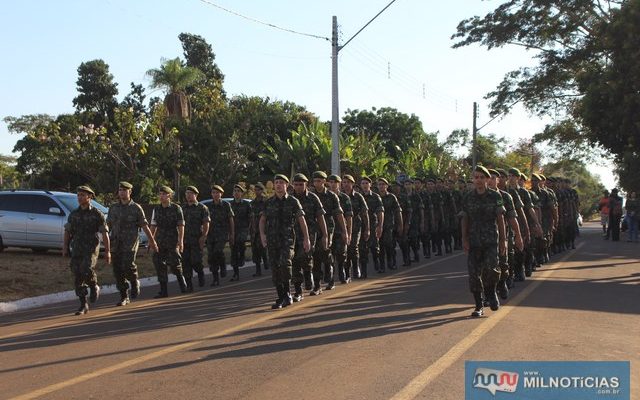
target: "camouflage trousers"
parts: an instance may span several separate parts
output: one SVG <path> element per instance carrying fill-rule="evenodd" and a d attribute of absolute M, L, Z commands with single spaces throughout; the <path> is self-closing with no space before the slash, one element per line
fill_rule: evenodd
<path fill-rule="evenodd" d="M 203 253 L 198 240 L 185 240 L 184 247 L 182 255 L 182 259 L 183 271 L 184 275 L 187 280 L 193 278 L 193 273 L 194 271 L 200 275 L 203 271 Z"/>
<path fill-rule="evenodd" d="M 159 248 L 158 251 L 153 254 L 153 262 L 157 275 L 158 282 L 164 283 L 168 281 L 168 272 L 170 269 L 172 273 L 178 277 L 182 276 L 182 267 L 181 262 L 182 260 L 180 254 L 175 247 L 171 248 Z"/>
<path fill-rule="evenodd" d="M 395 256 L 395 250 L 396 244 L 394 236 L 395 232 L 393 228 L 387 228 L 383 230 L 382 235 L 380 239 L 380 249 L 379 256 L 380 270 L 384 271 L 387 267 L 391 268 L 396 266 L 394 264 Z"/>
<path fill-rule="evenodd" d="M 251 244 L 252 258 L 255 265 L 258 267 L 261 265 L 267 265 L 267 253 L 266 249 L 262 244 L 259 233 L 252 236 Z"/>
<path fill-rule="evenodd" d="M 79 254 L 72 254 L 72 257 L 70 261 L 70 268 L 74 276 L 74 284 L 75 292 L 78 297 L 86 297 L 88 294 L 88 287 L 93 286 L 97 286 L 97 276 L 95 270 L 99 252 L 97 248 L 95 252 L 89 253 L 87 252 Z"/>
<path fill-rule="evenodd" d="M 359 246 L 360 271 L 362 276 L 367 277 L 368 273 L 368 263 L 369 253 L 371 253 L 372 258 L 376 271 L 379 267 L 379 244 L 378 240 L 376 236 L 376 228 L 374 225 L 370 230 L 370 234 L 367 241 L 361 240 Z"/>
<path fill-rule="evenodd" d="M 207 239 L 208 260 L 208 265 L 211 271 L 214 275 L 218 273 L 218 271 L 226 270 L 226 263 L 224 253 L 224 248 L 226 243 L 226 239 L 222 239 L 222 235 L 217 236 L 209 236 Z"/>
<path fill-rule="evenodd" d="M 334 264 L 334 270 L 337 270 L 340 278 L 344 278 L 344 270 L 347 257 L 347 248 L 348 246 L 341 231 L 340 233 L 335 233 L 332 241 L 331 250 L 332 257 Z M 333 282 L 334 278 L 331 274 L 331 281 Z"/>
<path fill-rule="evenodd" d="M 351 241 L 347 247 L 347 256 L 345 269 L 348 276 L 359 277 L 360 273 L 360 247 L 362 227 L 360 224 L 354 224 L 352 227 Z M 366 249 L 363 253 L 364 253 L 364 258 L 368 256 Z"/>
<path fill-rule="evenodd" d="M 320 246 L 316 246 L 313 253 L 313 266 L 312 268 L 313 278 L 317 286 L 323 278 L 325 282 L 330 282 L 333 278 L 333 262 L 331 250 L 333 235 L 332 229 L 328 234 L 328 242 L 329 248 L 325 249 Z M 322 234 L 318 233 L 318 240 L 322 239 Z"/>
<path fill-rule="evenodd" d="M 268 243 L 267 249 L 268 255 L 268 260 L 272 273 L 272 281 L 275 287 L 282 285 L 288 286 L 292 277 L 292 260 L 294 253 L 294 244 L 292 240 L 291 243 Z"/>
<path fill-rule="evenodd" d="M 470 249 L 467 262 L 469 278 L 469 288 L 472 293 L 483 293 L 486 288 L 495 288 L 500 276 L 500 270 L 498 264 L 498 246 L 495 244 L 473 247 Z"/>
<path fill-rule="evenodd" d="M 246 243 L 245 239 L 247 234 L 240 234 L 236 236 L 234 242 L 232 246 L 230 246 L 231 253 L 230 260 L 231 265 L 235 270 L 245 264 Z"/>
<path fill-rule="evenodd" d="M 317 235 L 309 233 L 309 238 L 311 246 L 309 252 L 304 252 L 303 239 L 301 238 L 296 238 L 294 253 L 292 263 L 292 281 L 295 287 L 297 288 L 301 287 L 304 282 L 305 284 L 305 274 L 310 282 L 306 283 L 312 283 L 313 281 L 311 274 L 313 267 L 313 256 L 316 243 L 316 239 Z"/>
<path fill-rule="evenodd" d="M 112 266 L 117 289 L 122 293 L 129 289 L 129 283 L 126 281 L 135 282 L 138 278 L 137 266 L 135 262 L 137 251 L 128 251 L 117 251 L 112 254 Z"/>

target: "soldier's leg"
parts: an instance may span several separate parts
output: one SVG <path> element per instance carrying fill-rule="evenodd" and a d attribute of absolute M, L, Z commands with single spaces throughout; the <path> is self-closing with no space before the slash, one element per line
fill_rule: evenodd
<path fill-rule="evenodd" d="M 421 241 L 422 241 L 423 253 L 424 257 L 428 259 L 431 257 L 431 236 L 428 230 L 427 232 L 423 232 L 420 237 Z"/>
<path fill-rule="evenodd" d="M 475 305 L 474 311 L 472 312 L 471 316 L 475 317 L 479 317 L 483 315 L 483 302 L 482 267 L 482 248 L 471 248 L 468 253 L 467 264 L 468 273 L 469 291 L 473 294 Z"/>
<path fill-rule="evenodd" d="M 378 273 L 384 273 L 386 269 L 387 251 L 387 247 L 385 243 L 385 237 L 388 235 L 384 230 L 381 237 L 380 237 L 378 253 L 378 262 L 379 262 L 377 270 Z"/>
<path fill-rule="evenodd" d="M 376 235 L 375 229 L 372 229 L 370 236 L 370 245 L 369 250 L 371 254 L 374 267 L 375 271 L 380 271 L 380 241 Z"/>
<path fill-rule="evenodd" d="M 305 262 L 307 257 L 302 246 L 301 240 L 297 239 L 296 242 L 296 246 L 292 262 L 292 282 L 295 288 L 295 292 L 293 298 L 295 302 L 302 300 L 302 286 L 305 280 L 304 273 Z"/>
<path fill-rule="evenodd" d="M 75 313 L 75 315 L 80 315 L 84 314 L 88 311 L 87 300 L 88 291 L 88 287 L 85 281 L 86 275 L 84 270 L 83 261 L 84 263 L 83 256 L 76 256 L 72 255 L 70 262 L 70 268 L 73 274 L 74 278 L 74 287 L 76 296 L 78 296 L 80 303 L 80 307 Z"/>
<path fill-rule="evenodd" d="M 215 286 L 219 285 L 219 272 L 218 274 L 219 262 L 217 256 L 215 239 L 209 237 L 207 241 L 207 247 L 208 253 L 207 260 L 208 266 L 211 272 L 213 277 L 211 286 Z"/>
<path fill-rule="evenodd" d="M 251 248 L 252 254 L 252 260 L 255 265 L 255 273 L 252 275 L 255 277 L 262 275 L 261 267 L 262 259 L 262 248 L 259 235 L 253 235 L 252 240 Z"/>
<path fill-rule="evenodd" d="M 371 241 L 376 238 L 373 238 L 370 235 L 368 241 L 361 240 L 359 245 L 359 249 L 360 255 L 359 260 L 360 278 L 367 278 L 367 273 L 369 257 L 369 250 L 371 246 Z"/>
<path fill-rule="evenodd" d="M 226 261 L 224 253 L 224 249 L 227 242 L 226 240 L 218 240 L 216 243 L 216 258 L 218 261 L 218 268 L 221 278 L 225 278 L 227 274 L 227 270 Z"/>
<path fill-rule="evenodd" d="M 484 289 L 484 293 L 488 296 L 489 305 L 494 312 L 498 309 L 500 304 L 496 292 L 496 288 L 500 278 L 500 270 L 498 252 L 497 246 L 484 246 L 482 250 L 481 264 L 482 272 L 482 284 Z"/>
<path fill-rule="evenodd" d="M 272 309 L 281 309 L 284 299 L 284 288 L 281 284 L 280 268 L 279 264 L 280 258 L 280 249 L 275 246 L 271 244 L 267 248 L 268 254 L 268 258 L 270 265 L 272 278 L 272 282 L 275 288 L 276 288 L 277 296 L 275 303 L 272 305 Z"/>
<path fill-rule="evenodd" d="M 167 253 L 166 249 L 158 249 L 158 251 L 153 254 L 153 262 L 156 272 L 158 281 L 160 285 L 160 290 L 155 298 L 161 298 L 168 297 L 168 290 L 167 286 L 168 278 Z"/>
<path fill-rule="evenodd" d="M 406 266 L 410 266 L 410 255 L 409 240 L 408 235 L 402 234 L 399 239 L 399 243 L 402 254 L 403 260 L 403 266 L 408 267 Z"/>
<path fill-rule="evenodd" d="M 187 288 L 183 273 L 182 258 L 179 252 L 175 249 L 172 250 L 167 250 L 167 266 L 171 269 L 172 273 L 176 276 L 177 280 L 181 293 L 187 293 Z"/>
<path fill-rule="evenodd" d="M 186 241 L 184 241 L 184 246 L 182 256 L 182 262 L 183 274 L 186 284 L 188 292 L 193 292 L 193 281 L 194 264 L 192 261 L 192 249 L 194 246 L 193 244 Z"/>
<path fill-rule="evenodd" d="M 347 264 L 347 247 L 346 243 L 342 237 L 339 238 L 341 239 L 336 241 L 336 245 L 334 247 L 333 256 L 335 264 L 338 270 L 338 273 L 341 283 L 348 283 L 347 278 L 350 282 L 350 268 Z"/>
<path fill-rule="evenodd" d="M 292 246 L 290 247 L 284 247 L 281 249 L 279 267 L 280 265 L 280 282 L 282 287 L 283 293 L 283 301 L 282 306 L 287 307 L 293 303 L 291 294 L 290 289 L 290 284 L 292 277 L 292 259 L 294 252 L 294 247 Z"/>
<path fill-rule="evenodd" d="M 203 287 L 205 284 L 205 277 L 203 267 L 203 252 L 200 247 L 199 243 L 195 243 L 191 249 L 191 258 L 190 262 L 193 269 L 198 275 L 198 283 L 199 287 Z"/>

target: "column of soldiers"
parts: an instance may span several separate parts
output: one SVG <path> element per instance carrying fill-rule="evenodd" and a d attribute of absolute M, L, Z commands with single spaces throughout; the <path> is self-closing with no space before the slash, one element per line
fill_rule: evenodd
<path fill-rule="evenodd" d="M 243 201 L 245 186 L 234 185 L 233 202 L 222 201 L 224 190 L 219 184 L 211 187 L 212 201 L 206 206 L 198 201 L 199 190 L 192 185 L 185 189 L 186 202 L 181 207 L 171 201 L 173 190 L 165 185 L 159 189 L 160 204 L 154 207 L 150 225 L 141 207 L 131 199 L 132 184 L 121 182 L 118 189 L 118 202 L 112 206 L 107 218 L 89 204 L 95 193 L 87 186 L 78 187 L 79 208 L 72 213 L 65 228 L 65 256 L 70 252 L 76 290 L 81 305 L 76 315 L 88 313 L 88 303 L 97 301 L 99 288 L 95 274 L 100 234 L 104 245 L 107 262 L 112 262 L 120 299 L 117 306 L 124 306 L 139 295 L 140 289 L 135 261 L 138 245 L 138 230 L 143 229 L 148 236 L 160 287 L 157 298 L 168 297 L 168 270 L 175 274 L 181 293 L 194 291 L 193 278 L 196 273 L 199 288 L 205 285 L 203 250 L 207 247 L 209 268 L 212 274 L 212 286 L 217 286 L 226 275 L 225 246 L 231 249 L 232 282 L 240 279 L 240 267 L 244 265 L 246 242 L 250 241 L 256 276 L 270 268 L 277 296 L 272 308 L 278 309 L 303 300 L 305 289 L 311 295 L 320 295 L 322 291 L 334 289 L 336 278 L 343 284 L 368 277 L 369 261 L 378 273 L 397 269 L 396 248 L 400 248 L 404 267 L 420 260 L 420 255 L 427 259 L 463 248 L 468 255 L 469 282 L 475 305 L 472 316 L 483 316 L 485 305 L 496 311 L 516 282 L 525 280 L 554 254 L 575 247 L 579 198 L 568 179 L 548 178 L 541 174 L 531 174 L 531 190 L 524 186 L 529 178 L 517 169 L 489 169 L 479 166 L 474 172 L 472 181 L 414 177 L 392 184 L 382 176 L 375 181 L 365 175 L 358 181 L 351 175 L 329 176 L 323 171 L 313 172 L 311 181 L 302 173 L 295 174 L 291 185 L 287 176 L 279 174 L 274 177 L 275 195 L 267 199 L 261 182 L 253 186 L 257 197 L 250 203 Z"/>

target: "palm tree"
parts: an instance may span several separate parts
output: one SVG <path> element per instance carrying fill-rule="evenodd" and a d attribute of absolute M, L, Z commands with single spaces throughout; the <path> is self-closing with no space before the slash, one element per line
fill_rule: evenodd
<path fill-rule="evenodd" d="M 189 121 L 191 108 L 188 96 L 185 90 L 204 78 L 204 74 L 199 69 L 191 67 L 185 66 L 179 58 L 163 60 L 161 67 L 158 69 L 151 69 L 145 74 L 152 79 L 151 88 L 161 88 L 167 91 L 164 101 L 165 106 L 169 116 Z"/>

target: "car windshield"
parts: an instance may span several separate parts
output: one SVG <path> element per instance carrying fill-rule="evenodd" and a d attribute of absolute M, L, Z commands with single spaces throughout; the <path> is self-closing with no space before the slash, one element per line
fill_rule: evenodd
<path fill-rule="evenodd" d="M 76 195 L 56 195 L 55 198 L 61 202 L 67 209 L 71 211 L 78 208 L 79 204 Z M 92 205 L 96 208 L 102 212 L 106 214 L 108 211 L 108 209 L 96 201 L 95 200 L 91 200 Z"/>

